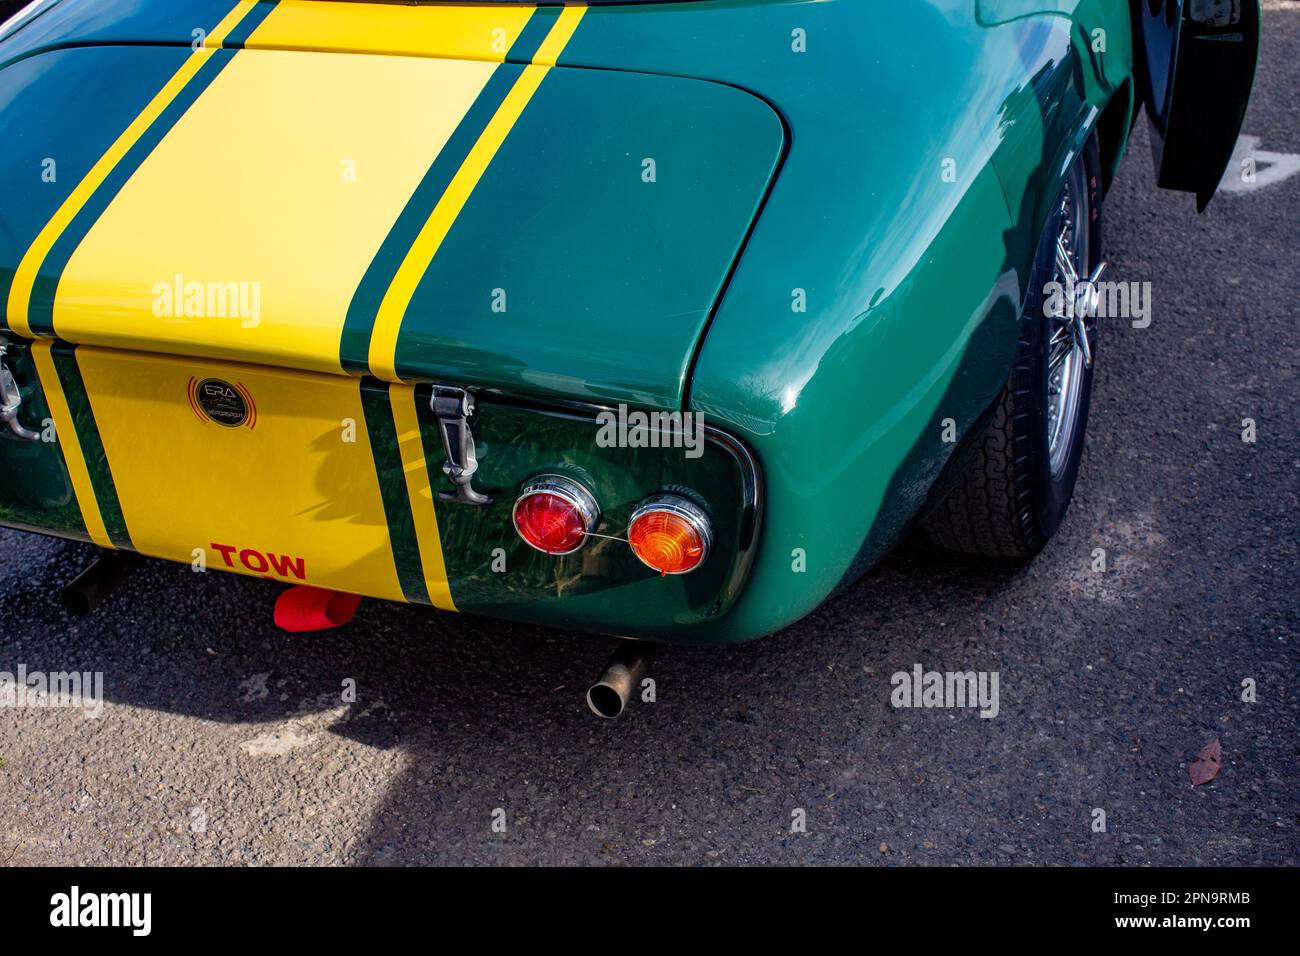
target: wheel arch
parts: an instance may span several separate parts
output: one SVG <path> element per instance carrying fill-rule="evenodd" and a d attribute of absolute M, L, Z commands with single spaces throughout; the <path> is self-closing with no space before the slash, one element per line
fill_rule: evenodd
<path fill-rule="evenodd" d="M 1135 89 L 1131 76 L 1123 82 L 1102 109 L 1094 125 L 1098 138 L 1101 162 L 1103 196 L 1108 192 L 1117 174 L 1126 151 L 1133 124 L 1135 107 Z"/>

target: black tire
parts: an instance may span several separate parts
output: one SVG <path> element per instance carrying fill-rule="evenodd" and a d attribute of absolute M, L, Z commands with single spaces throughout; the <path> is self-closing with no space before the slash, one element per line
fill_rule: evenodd
<path fill-rule="evenodd" d="M 1021 319 L 1019 342 L 1008 381 L 992 412 L 983 440 L 975 449 L 971 461 L 942 502 L 923 521 L 926 537 L 940 548 L 983 557 L 1026 559 L 1037 554 L 1058 529 L 1070 504 L 1082 456 L 1093 378 L 1092 367 L 1081 369 L 1077 410 L 1068 443 L 1059 451 L 1056 472 L 1052 470 L 1048 434 L 1048 338 L 1056 320 L 1045 314 L 1044 286 L 1056 276 L 1055 246 L 1062 219 L 1058 200 L 1044 228 L 1028 287 L 1029 292 Z M 1090 264 L 1102 261 L 1098 144 L 1095 135 L 1090 137 L 1080 158 L 1088 206 L 1083 212 L 1089 224 L 1087 246 Z M 1096 319 L 1085 325 L 1094 358 L 1096 354 Z"/>

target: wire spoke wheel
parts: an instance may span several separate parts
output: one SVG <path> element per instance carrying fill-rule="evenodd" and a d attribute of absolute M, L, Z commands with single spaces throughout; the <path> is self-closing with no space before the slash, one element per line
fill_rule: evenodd
<path fill-rule="evenodd" d="M 1049 466 L 1053 476 L 1062 473 L 1076 434 L 1081 402 L 1083 373 L 1088 362 L 1083 339 L 1087 334 L 1087 314 L 1076 291 L 1091 272 L 1088 206 L 1085 190 L 1085 173 L 1082 164 L 1075 163 L 1062 190 L 1059 212 L 1059 229 L 1056 237 L 1054 281 L 1064 290 L 1060 307 L 1054 310 L 1044 308 L 1046 361 L 1048 373 L 1045 417 Z"/>
<path fill-rule="evenodd" d="M 923 529 L 932 544 L 976 556 L 1022 560 L 1037 554 L 1063 523 L 1079 473 L 1092 393 L 1100 278 L 1106 269 L 1102 252 L 1103 219 L 1100 194 L 1100 160 L 1096 135 L 1091 135 L 1056 187 L 1056 201 L 1045 211 L 1029 272 L 1014 355 L 1003 390 L 985 414 L 984 427 L 971 430 L 966 444 L 952 454 L 943 477 L 952 484 L 925 520 Z"/>

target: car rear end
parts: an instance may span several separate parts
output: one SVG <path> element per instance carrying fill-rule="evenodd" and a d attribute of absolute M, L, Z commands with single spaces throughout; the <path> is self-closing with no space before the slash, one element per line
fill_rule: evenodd
<path fill-rule="evenodd" d="M 0 523 L 216 570 L 418 604 L 627 636 L 708 642 L 741 592 L 759 539 L 763 477 L 746 444 L 683 408 L 690 368 L 713 310 L 786 149 L 781 119 L 761 100 L 727 85 L 688 78 L 558 67 L 584 9 L 319 2 L 138 4 L 59 0 L 0 41 L 0 134 L 8 144 L 0 162 L 6 200 L 0 237 L 6 424 L 0 439 Z"/>

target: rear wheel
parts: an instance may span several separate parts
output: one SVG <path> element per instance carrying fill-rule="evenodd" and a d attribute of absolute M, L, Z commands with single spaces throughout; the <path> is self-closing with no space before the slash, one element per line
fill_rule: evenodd
<path fill-rule="evenodd" d="M 925 534 L 935 544 L 948 549 L 986 557 L 1027 558 L 1041 550 L 1060 525 L 1069 505 L 1079 469 L 1091 395 L 1096 336 L 1095 319 L 1096 290 L 1086 282 L 1101 261 L 1098 146 L 1094 135 L 1071 168 L 1042 235 L 1030 281 L 1017 350 L 1009 379 L 994 409 L 981 445 L 951 491 L 924 523 Z"/>

